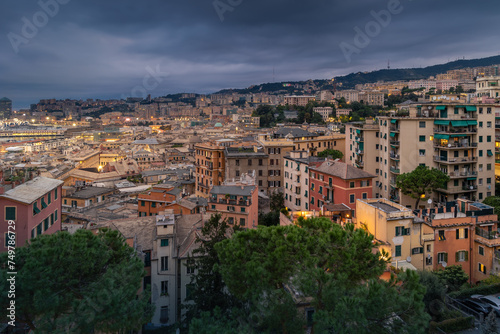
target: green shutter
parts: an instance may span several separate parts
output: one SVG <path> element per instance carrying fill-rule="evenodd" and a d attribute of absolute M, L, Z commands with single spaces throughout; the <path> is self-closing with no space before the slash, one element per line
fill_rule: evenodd
<path fill-rule="evenodd" d="M 491 150 L 487 150 L 487 154 L 489 157 L 493 156 L 493 154 Z"/>
<path fill-rule="evenodd" d="M 449 125 L 450 123 L 450 121 L 448 120 L 435 120 L 434 123 L 436 125 Z"/>
<path fill-rule="evenodd" d="M 455 257 L 455 262 L 459 262 L 459 252 L 456 252 Z"/>
<path fill-rule="evenodd" d="M 392 132 L 390 133 L 390 137 L 395 137 L 396 133 Z"/>
<path fill-rule="evenodd" d="M 465 261 L 468 261 L 468 253 L 470 252 L 466 251 L 465 252 Z"/>
<path fill-rule="evenodd" d="M 448 253 L 444 253 L 444 261 L 447 262 L 448 262 Z"/>
<path fill-rule="evenodd" d="M 474 106 L 465 106 L 466 111 L 468 111 L 472 112 L 477 111 L 477 108 Z"/>
<path fill-rule="evenodd" d="M 436 105 L 436 110 L 442 110 L 440 111 L 445 110 L 446 110 L 446 106 L 442 105 L 438 105 L 437 107 Z"/>
<path fill-rule="evenodd" d="M 398 121 L 396 119 L 392 119 L 391 122 L 391 124 L 394 124 Z"/>

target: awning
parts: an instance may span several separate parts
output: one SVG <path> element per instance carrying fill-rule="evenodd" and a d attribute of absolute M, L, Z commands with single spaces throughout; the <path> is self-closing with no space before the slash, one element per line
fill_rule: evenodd
<path fill-rule="evenodd" d="M 454 108 L 465 108 L 465 106 L 463 105 L 458 105 Z"/>
<path fill-rule="evenodd" d="M 477 125 L 477 121 L 475 120 L 468 120 L 467 123 L 469 125 Z"/>
<path fill-rule="evenodd" d="M 436 139 L 444 139 L 449 140 L 449 135 L 441 134 L 435 134 L 434 137 Z"/>
<path fill-rule="evenodd" d="M 447 125 L 451 122 L 448 120 L 435 120 L 434 123 L 436 125 Z"/>
<path fill-rule="evenodd" d="M 451 123 L 452 126 L 457 127 L 464 126 L 468 126 L 468 121 L 464 120 L 452 120 Z"/>
<path fill-rule="evenodd" d="M 438 105 L 440 106 L 436 106 L 436 110 L 446 110 L 446 106 L 442 105 Z"/>
<path fill-rule="evenodd" d="M 363 151 L 364 149 L 364 143 L 363 142 L 359 143 L 359 147 L 358 145 L 359 149 L 359 150 Z"/>
<path fill-rule="evenodd" d="M 395 137 L 396 133 L 392 132 L 390 133 L 390 137 Z"/>
<path fill-rule="evenodd" d="M 394 124 L 398 121 L 396 119 L 392 119 L 391 122 L 391 124 Z"/>
<path fill-rule="evenodd" d="M 452 138 L 457 137 L 467 137 L 467 134 L 450 134 L 450 137 L 454 137 Z"/>
<path fill-rule="evenodd" d="M 491 150 L 487 150 L 487 156 L 491 156 L 489 157 L 493 156 L 493 154 Z"/>
<path fill-rule="evenodd" d="M 472 111 L 470 112 L 476 111 L 477 111 L 477 110 L 476 106 L 465 106 L 467 112 L 468 111 Z"/>
<path fill-rule="evenodd" d="M 478 178 L 476 177 L 468 177 L 466 180 L 470 181 L 475 180 Z"/>
<path fill-rule="evenodd" d="M 360 134 L 361 130 L 360 132 L 360 129 L 356 129 L 356 133 L 359 134 Z"/>

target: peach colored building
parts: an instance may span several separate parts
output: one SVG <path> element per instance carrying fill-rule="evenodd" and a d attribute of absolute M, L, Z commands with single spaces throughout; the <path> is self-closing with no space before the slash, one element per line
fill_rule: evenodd
<path fill-rule="evenodd" d="M 167 185 L 160 184 L 153 186 L 153 188 L 144 193 L 138 195 L 138 217 L 147 216 L 155 216 L 166 209 L 166 206 L 171 204 L 176 201 L 180 200 L 182 191 L 178 188 Z"/>
<path fill-rule="evenodd" d="M 207 212 L 208 213 L 221 213 L 223 218 L 227 218 L 230 225 L 238 225 L 244 228 L 256 228 L 258 224 L 258 195 L 257 186 L 253 185 L 225 185 L 221 186 L 215 186 L 211 189 Z"/>

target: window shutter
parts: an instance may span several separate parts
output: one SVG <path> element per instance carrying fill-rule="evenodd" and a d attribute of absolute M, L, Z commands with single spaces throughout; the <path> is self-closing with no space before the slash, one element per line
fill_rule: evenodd
<path fill-rule="evenodd" d="M 456 252 L 455 257 L 455 262 L 459 262 L 459 252 Z"/>
<path fill-rule="evenodd" d="M 466 251 L 465 252 L 465 261 L 468 261 L 468 253 L 470 252 Z"/>
<path fill-rule="evenodd" d="M 456 229 L 456 239 L 459 239 L 459 229 Z"/>
<path fill-rule="evenodd" d="M 464 236 L 467 240 L 468 236 L 468 228 L 465 228 L 464 235 Z"/>
<path fill-rule="evenodd" d="M 444 253 L 444 262 L 448 262 L 448 253 Z"/>

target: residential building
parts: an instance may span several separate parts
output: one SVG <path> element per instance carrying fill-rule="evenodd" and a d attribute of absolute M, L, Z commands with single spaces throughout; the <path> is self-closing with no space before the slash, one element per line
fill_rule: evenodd
<path fill-rule="evenodd" d="M 429 263 L 425 261 L 429 253 L 432 257 L 433 238 L 428 239 L 422 238 L 423 232 L 423 227 L 422 220 L 414 216 L 412 210 L 383 198 L 377 199 L 357 199 L 356 204 L 357 228 L 365 228 L 374 236 L 377 241 L 381 243 L 380 250 L 384 250 L 391 259 L 390 265 L 397 268 L 401 268 L 417 270 L 432 269 Z"/>
<path fill-rule="evenodd" d="M 255 175 L 256 181 L 260 191 L 264 191 L 263 187 L 267 187 L 268 180 L 270 177 L 281 176 L 281 169 L 269 169 L 268 162 L 269 164 L 269 156 L 262 147 L 260 149 L 256 146 L 251 146 L 249 147 L 230 147 L 226 148 L 224 153 L 225 157 L 225 176 L 226 180 L 238 180 L 243 174 Z"/>
<path fill-rule="evenodd" d="M 486 96 L 492 98 L 500 98 L 500 76 L 491 76 L 489 77 L 478 77 L 476 80 L 476 95 L 479 97 Z"/>
<path fill-rule="evenodd" d="M 196 187 L 196 196 L 209 197 L 209 193 L 212 186 L 221 185 L 225 179 L 225 159 L 224 154 L 226 146 L 230 146 L 226 142 L 222 142 L 217 142 L 202 143 L 195 145 Z"/>
<path fill-rule="evenodd" d="M 325 121 L 329 118 L 333 111 L 333 108 L 331 107 L 317 107 L 313 108 L 313 111 L 321 115 L 324 121 Z"/>
<path fill-rule="evenodd" d="M 9 118 L 12 114 L 12 101 L 9 99 L 5 97 L 0 99 L 0 118 Z"/>
<path fill-rule="evenodd" d="M 344 162 L 331 160 L 327 160 L 309 168 L 309 185 L 310 210 L 321 210 L 325 203 L 340 204 L 342 203 L 354 210 L 356 209 L 356 200 L 372 198 L 373 181 L 374 175 L 354 167 Z"/>
<path fill-rule="evenodd" d="M 37 236 L 44 234 L 52 234 L 61 230 L 61 209 L 62 181 L 52 179 L 44 177 L 37 177 L 0 195 L 0 209 L 3 214 L 0 229 L 0 252 L 7 251 L 8 231 L 15 232 L 16 244 L 15 246 L 19 247 L 23 246 L 29 241 Z M 9 221 L 14 221 L 15 230 L 9 229 Z"/>
<path fill-rule="evenodd" d="M 154 216 L 165 210 L 167 205 L 177 202 L 181 199 L 182 191 L 180 188 L 169 184 L 160 184 L 152 186 L 152 188 L 144 193 L 138 195 L 138 217 L 149 216 Z"/>
<path fill-rule="evenodd" d="M 86 187 L 82 189 L 71 187 L 64 187 L 62 196 L 63 200 L 62 206 L 64 209 L 68 209 L 72 208 L 79 209 L 85 208 L 91 206 L 92 204 L 99 203 L 106 200 L 106 199 L 115 192 L 114 188 L 96 187 Z"/>
<path fill-rule="evenodd" d="M 492 104 L 471 105 L 445 101 L 436 103 L 415 103 L 408 106 L 409 116 L 399 117 L 378 117 L 378 131 L 375 124 L 352 125 L 347 127 L 348 140 L 346 150 L 350 156 L 348 162 L 371 173 L 375 167 L 375 173 L 378 177 L 375 182 L 379 189 L 375 191 L 375 196 L 389 198 L 406 206 L 414 205 L 414 199 L 402 195 L 396 184 L 397 175 L 413 171 L 419 165 L 437 168 L 451 177 L 444 189 L 437 189 L 433 195 L 419 204 L 424 208 L 428 199 L 441 203 L 448 202 L 461 198 L 480 201 L 494 193 L 495 170 L 494 166 L 495 134 L 495 113 L 499 107 Z M 370 133 L 370 141 L 366 137 L 370 131 L 375 131 L 375 141 Z"/>
<path fill-rule="evenodd" d="M 293 95 L 291 96 L 285 96 L 284 99 L 284 104 L 300 106 L 306 106 L 309 102 L 317 100 L 315 96 L 299 96 Z"/>
<path fill-rule="evenodd" d="M 221 213 L 223 218 L 228 220 L 229 225 L 232 226 L 238 225 L 244 228 L 256 228 L 258 224 L 258 188 L 254 185 L 245 185 L 227 185 L 215 186 L 211 189 L 207 211 L 207 213 Z"/>
<path fill-rule="evenodd" d="M 308 151 L 291 151 L 288 156 L 284 156 L 284 189 L 285 207 L 292 211 L 309 211 L 309 167 L 324 160 L 316 157 L 310 157 Z"/>

